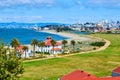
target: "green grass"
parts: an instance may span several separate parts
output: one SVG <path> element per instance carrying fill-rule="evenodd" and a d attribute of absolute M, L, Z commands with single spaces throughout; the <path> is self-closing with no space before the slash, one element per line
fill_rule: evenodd
<path fill-rule="evenodd" d="M 57 78 L 62 76 L 77 69 L 80 69 L 85 71 L 96 76 L 101 77 L 105 76 L 109 76 L 111 75 L 111 71 L 115 68 L 119 66 L 120 66 L 120 35 L 112 34 L 93 34 L 93 36 L 101 37 L 106 39 L 112 42 L 111 43 L 111 44 L 106 50 L 92 53 L 81 54 L 77 54 L 75 55 L 62 58 L 57 58 L 45 60 L 34 61 L 30 62 L 26 62 L 24 63 L 25 71 L 23 75 L 23 79 L 22 77 L 21 80 L 42 80 L 42 77 L 45 80 L 57 80 Z"/>

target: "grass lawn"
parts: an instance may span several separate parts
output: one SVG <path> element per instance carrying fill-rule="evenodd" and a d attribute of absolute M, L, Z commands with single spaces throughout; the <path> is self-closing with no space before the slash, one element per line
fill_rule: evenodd
<path fill-rule="evenodd" d="M 22 79 L 21 77 L 21 80 L 42 80 L 42 77 L 45 80 L 57 80 L 57 78 L 62 76 L 77 69 L 80 69 L 85 71 L 96 76 L 100 77 L 109 76 L 111 75 L 111 71 L 115 68 L 119 66 L 120 66 L 120 35 L 118 34 L 92 34 L 92 36 L 95 36 L 104 38 L 112 42 L 111 43 L 111 44 L 106 50 L 92 53 L 81 54 L 77 54 L 72 56 L 60 58 L 49 59 L 47 60 L 43 60 L 28 62 L 24 62 L 25 71 L 23 75 L 24 75 Z"/>

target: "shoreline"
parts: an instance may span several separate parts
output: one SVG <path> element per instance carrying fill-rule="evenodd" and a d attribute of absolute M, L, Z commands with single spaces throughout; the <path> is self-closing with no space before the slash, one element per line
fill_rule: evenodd
<path fill-rule="evenodd" d="M 53 30 L 45 30 L 43 31 L 38 31 L 41 32 L 48 33 L 57 35 L 62 36 L 68 38 L 67 40 L 73 40 L 86 41 L 91 40 L 91 37 L 81 34 L 72 33 L 66 32 L 57 32 Z"/>

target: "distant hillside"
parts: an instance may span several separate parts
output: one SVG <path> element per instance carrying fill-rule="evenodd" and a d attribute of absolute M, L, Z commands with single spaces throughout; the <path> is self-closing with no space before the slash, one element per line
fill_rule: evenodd
<path fill-rule="evenodd" d="M 34 26 L 42 27 L 48 25 L 63 25 L 63 24 L 64 23 L 20 23 L 12 22 L 10 23 L 0 23 L 0 28 L 17 28 L 28 27 L 26 28 L 31 27 L 36 27 Z M 64 24 L 65 25 L 66 25 L 68 24 Z"/>

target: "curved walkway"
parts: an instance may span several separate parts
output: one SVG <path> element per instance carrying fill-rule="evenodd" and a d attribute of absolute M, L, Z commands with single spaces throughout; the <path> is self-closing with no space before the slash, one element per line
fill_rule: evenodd
<path fill-rule="evenodd" d="M 75 54 L 71 54 L 59 56 L 50 56 L 46 58 L 38 59 L 28 60 L 22 61 L 24 62 L 28 62 L 40 60 L 44 60 L 54 58 L 59 58 L 69 56 L 73 55 L 86 53 L 95 52 L 101 51 L 106 49 L 111 43 L 109 40 L 104 39 L 106 43 L 104 46 L 99 48 L 100 49 L 90 51 L 77 53 Z M 89 37 L 94 37 L 92 36 L 91 36 Z M 96 38 L 96 37 L 95 36 L 95 38 Z"/>

